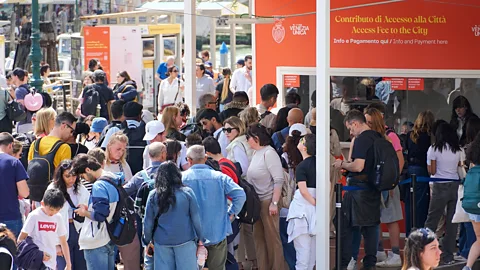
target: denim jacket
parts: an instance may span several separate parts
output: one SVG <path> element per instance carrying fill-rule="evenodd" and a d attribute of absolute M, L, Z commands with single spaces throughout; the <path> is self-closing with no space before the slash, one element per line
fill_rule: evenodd
<path fill-rule="evenodd" d="M 183 172 L 183 183 L 191 188 L 195 193 L 199 207 L 200 216 L 202 221 L 203 236 L 207 241 L 206 246 L 217 244 L 224 240 L 228 235 L 232 234 L 232 229 L 229 217 L 231 214 L 237 215 L 241 210 L 246 199 L 245 191 L 239 186 L 228 176 L 204 164 L 197 164 L 192 166 L 189 170 Z M 227 196 L 231 198 L 232 204 L 228 207 Z"/>
<path fill-rule="evenodd" d="M 158 221 L 158 225 L 153 235 L 155 217 L 159 214 L 158 198 L 156 190 L 152 190 L 148 196 L 146 210 L 143 227 L 143 244 L 147 245 L 152 239 L 155 244 L 169 246 L 175 246 L 180 245 L 192 240 L 197 239 L 203 240 L 202 233 L 202 226 L 200 218 L 198 204 L 194 192 L 188 187 L 183 187 L 175 191 L 175 196 L 176 200 L 175 205 L 170 207 L 167 211 L 159 216 Z"/>

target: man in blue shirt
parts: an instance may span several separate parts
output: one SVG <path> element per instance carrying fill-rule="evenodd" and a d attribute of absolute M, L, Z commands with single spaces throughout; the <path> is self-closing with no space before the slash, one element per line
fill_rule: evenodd
<path fill-rule="evenodd" d="M 157 71 L 155 75 L 156 80 L 160 82 L 168 77 L 166 74 L 167 74 L 168 68 L 174 66 L 175 62 L 175 57 L 173 56 L 168 56 L 167 59 L 167 61 L 162 63 L 158 66 Z"/>
<path fill-rule="evenodd" d="M 14 139 L 12 135 L 7 132 L 2 132 L 0 135 L 0 172 L 1 178 L 0 183 L 2 187 L 0 190 L 0 214 L 0 223 L 4 223 L 18 238 L 23 225 L 21 211 L 20 213 L 18 196 L 24 197 L 24 198 L 29 196 L 29 189 L 26 181 L 28 177 L 24 167 L 20 161 L 12 156 L 13 154 L 13 145 Z"/>
<path fill-rule="evenodd" d="M 291 126 L 298 123 L 300 124 L 303 123 L 303 119 L 304 115 L 302 110 L 298 108 L 293 108 L 288 112 L 287 121 L 289 126 L 284 128 L 280 131 L 276 132 L 272 135 L 272 141 L 278 154 L 281 155 L 283 152 L 283 145 L 286 141 L 286 140 L 289 135 L 289 131 Z"/>
<path fill-rule="evenodd" d="M 229 177 L 221 172 L 216 171 L 209 166 L 205 164 L 207 158 L 204 146 L 200 145 L 193 145 L 187 151 L 187 159 L 191 167 L 183 173 L 182 179 L 184 184 L 192 189 L 196 195 L 202 222 L 203 236 L 206 240 L 205 246 L 208 251 L 207 264 L 210 269 L 225 269 L 225 265 L 227 256 L 227 243 L 226 236 L 232 234 L 232 229 L 231 222 L 241 210 L 246 199 L 245 191 L 239 186 Z M 232 203 L 228 207 L 227 197 L 231 198 Z"/>

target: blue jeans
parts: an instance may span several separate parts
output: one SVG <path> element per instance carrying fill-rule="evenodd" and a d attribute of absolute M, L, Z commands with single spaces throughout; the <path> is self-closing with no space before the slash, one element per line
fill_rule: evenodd
<path fill-rule="evenodd" d="M 72 270 L 82 270 L 86 269 L 86 264 L 83 250 L 79 250 L 79 243 L 78 245 L 79 236 L 78 232 L 77 232 L 73 223 L 69 223 L 69 231 L 68 246 L 69 248 L 72 267 Z M 57 256 L 57 269 L 65 269 L 66 265 L 66 259 L 62 256 Z"/>
<path fill-rule="evenodd" d="M 0 223 L 4 223 L 9 230 L 13 232 L 17 239 L 19 235 L 23 226 L 23 222 L 22 219 L 18 219 L 20 220 L 11 220 L 7 221 L 3 220 L 0 220 Z"/>
<path fill-rule="evenodd" d="M 283 253 L 290 270 L 295 270 L 296 258 L 296 251 L 293 242 L 288 243 L 288 238 L 287 229 L 288 223 L 286 220 L 286 218 L 280 217 L 279 227 L 280 233 L 280 238 L 282 243 L 283 249 Z"/>
<path fill-rule="evenodd" d="M 415 207 L 416 211 L 416 224 L 414 224 L 416 228 L 424 228 L 425 224 L 428 214 L 430 199 L 430 188 L 428 182 L 417 182 L 415 191 L 416 199 Z M 406 233 L 407 238 L 411 230 L 411 219 L 410 204 L 410 184 L 407 184 L 407 191 L 405 195 L 405 211 Z M 408 166 L 408 175 L 415 174 L 417 176 L 428 177 L 428 173 L 427 169 L 419 166 Z"/>
<path fill-rule="evenodd" d="M 95 249 L 85 249 L 84 252 L 87 268 L 89 270 L 97 270 L 101 269 L 110 270 L 114 270 L 115 266 L 114 257 L 114 244 L 110 242 L 106 245 Z"/>
<path fill-rule="evenodd" d="M 170 246 L 158 245 L 156 242 L 154 245 L 155 252 L 154 253 L 154 259 L 155 269 L 183 270 L 184 269 L 198 269 L 196 256 L 197 246 L 194 241 L 190 241 L 183 244 L 176 246 Z"/>
<path fill-rule="evenodd" d="M 459 253 L 462 257 L 467 258 L 471 247 L 476 240 L 476 236 L 471 222 L 467 222 L 465 223 L 460 223 L 460 227 L 459 246 Z"/>

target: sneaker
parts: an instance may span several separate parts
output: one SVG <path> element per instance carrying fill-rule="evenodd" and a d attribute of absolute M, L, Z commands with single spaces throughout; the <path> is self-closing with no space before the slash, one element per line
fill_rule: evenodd
<path fill-rule="evenodd" d="M 466 266 L 465 266 L 461 269 L 464 270 L 472 270 L 470 267 Z"/>
<path fill-rule="evenodd" d="M 467 259 L 460 255 L 455 255 L 454 258 L 455 261 L 460 262 L 466 262 L 467 260 Z"/>
<path fill-rule="evenodd" d="M 377 259 L 377 263 L 380 262 L 386 261 L 388 257 L 387 256 L 385 252 L 383 251 L 377 251 L 376 257 Z"/>
<path fill-rule="evenodd" d="M 357 261 L 352 258 L 349 263 L 347 267 L 347 270 L 357 270 Z"/>
<path fill-rule="evenodd" d="M 385 268 L 396 267 L 401 267 L 402 265 L 402 261 L 400 255 L 394 253 L 390 251 L 388 253 L 388 258 L 385 260 L 377 263 L 376 266 L 380 268 L 387 267 Z"/>

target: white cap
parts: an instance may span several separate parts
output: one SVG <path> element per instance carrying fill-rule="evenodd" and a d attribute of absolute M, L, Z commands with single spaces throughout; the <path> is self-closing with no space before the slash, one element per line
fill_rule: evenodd
<path fill-rule="evenodd" d="M 146 124 L 146 135 L 144 136 L 144 140 L 147 141 L 153 140 L 158 134 L 164 132 L 165 130 L 165 128 L 162 122 L 157 120 L 153 120 L 155 121 L 151 121 Z"/>
<path fill-rule="evenodd" d="M 295 130 L 300 132 L 301 134 L 301 136 L 303 136 L 307 135 L 307 129 L 305 125 L 304 124 L 296 123 L 291 126 L 289 130 L 289 136 L 292 136 L 292 132 L 295 131 Z"/>

